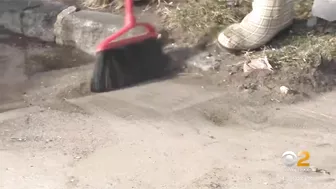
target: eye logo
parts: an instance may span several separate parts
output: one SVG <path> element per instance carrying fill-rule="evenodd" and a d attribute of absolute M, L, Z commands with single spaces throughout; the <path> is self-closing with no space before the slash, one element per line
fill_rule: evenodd
<path fill-rule="evenodd" d="M 310 164 L 305 162 L 305 161 L 309 160 L 310 156 L 309 152 L 305 151 L 302 151 L 298 153 L 298 155 L 291 151 L 287 151 L 282 154 L 282 160 L 285 165 L 289 167 L 290 167 L 296 164 L 297 166 L 302 167 L 310 166 Z M 299 157 L 301 156 L 305 156 L 303 157 L 298 160 L 298 156 Z"/>
<path fill-rule="evenodd" d="M 295 153 L 291 151 L 287 151 L 283 153 L 282 158 L 283 162 L 286 166 L 290 167 L 297 163 L 297 159 L 298 159 Z"/>

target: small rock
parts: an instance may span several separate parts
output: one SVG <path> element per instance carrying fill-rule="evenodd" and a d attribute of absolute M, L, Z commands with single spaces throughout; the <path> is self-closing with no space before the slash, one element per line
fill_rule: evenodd
<path fill-rule="evenodd" d="M 312 8 L 312 14 L 313 16 L 321 18 L 330 22 L 332 22 L 336 20 L 336 14 L 334 10 L 335 10 L 336 2 L 335 0 L 314 0 L 314 2 Z"/>
<path fill-rule="evenodd" d="M 310 166 L 310 168 L 312 172 L 316 172 L 317 170 L 317 168 L 312 166 Z"/>
<path fill-rule="evenodd" d="M 215 189 L 216 188 L 221 188 L 221 185 L 217 183 L 212 183 L 211 182 L 210 187 Z"/>
<path fill-rule="evenodd" d="M 307 27 L 311 27 L 309 28 L 316 26 L 318 18 L 317 20 L 317 17 L 312 17 L 308 19 L 307 22 Z"/>
<path fill-rule="evenodd" d="M 336 33 L 336 27 L 334 27 L 330 26 L 332 27 L 327 27 L 324 32 L 327 33 L 333 34 L 331 33 Z"/>
<path fill-rule="evenodd" d="M 16 141 L 21 142 L 25 142 L 27 140 L 24 138 L 12 138 L 10 139 Z"/>
<path fill-rule="evenodd" d="M 281 86 L 280 88 L 280 92 L 283 94 L 287 94 L 289 92 L 289 88 L 285 86 Z"/>

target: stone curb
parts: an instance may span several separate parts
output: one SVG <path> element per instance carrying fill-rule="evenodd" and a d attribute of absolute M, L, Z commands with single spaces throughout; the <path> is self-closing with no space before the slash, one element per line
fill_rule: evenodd
<path fill-rule="evenodd" d="M 79 49 L 89 54 L 94 55 L 96 47 L 101 41 L 123 27 L 124 23 L 123 16 L 116 15 L 108 13 L 92 11 L 87 10 L 75 11 L 75 7 L 68 7 L 59 14 L 54 27 L 55 40 L 57 44 L 74 46 Z M 131 36 L 140 33 L 145 32 L 143 28 L 135 28 L 128 33 L 122 36 L 118 39 Z"/>
<path fill-rule="evenodd" d="M 56 20 L 54 24 L 54 34 L 56 34 L 60 35 L 62 32 L 61 30 L 64 17 L 68 16 L 68 15 L 77 11 L 78 11 L 78 8 L 74 6 L 71 6 L 61 11 L 57 16 Z M 63 44 L 63 42 L 62 38 L 61 38 L 57 37 L 59 38 L 55 38 L 55 42 L 58 44 Z"/>
<path fill-rule="evenodd" d="M 53 30 L 57 15 L 64 9 L 68 7 L 58 2 L 47 2 L 44 0 L 39 1 L 37 0 L 30 1 L 26 0 L 16 1 L 12 1 L 0 0 L 0 25 L 13 32 L 22 34 L 29 37 L 35 37 L 45 41 L 51 42 L 55 41 L 55 36 Z"/>
<path fill-rule="evenodd" d="M 22 34 L 28 37 L 33 37 L 38 38 L 44 41 L 53 42 L 62 45 L 68 45 L 73 46 L 89 54 L 94 55 L 96 46 L 104 39 L 123 26 L 123 16 L 100 12 L 85 10 L 80 10 L 73 6 L 67 6 L 61 3 L 45 0 L 26 0 L 16 1 L 0 0 L 0 25 L 13 32 Z M 141 28 L 137 28 L 126 34 L 122 37 L 127 37 L 145 31 Z"/>

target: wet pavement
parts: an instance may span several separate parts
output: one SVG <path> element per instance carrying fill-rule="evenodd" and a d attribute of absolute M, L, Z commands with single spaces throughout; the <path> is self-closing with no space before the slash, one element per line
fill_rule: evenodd
<path fill-rule="evenodd" d="M 29 88 L 33 86 L 33 82 L 38 76 L 40 82 L 48 78 L 48 72 L 55 70 L 62 70 L 70 68 L 73 68 L 89 64 L 94 61 L 92 57 L 74 48 L 61 46 L 51 43 L 43 42 L 35 39 L 23 37 L 23 36 L 12 33 L 0 27 L 0 90 L 1 88 L 0 97 L 0 112 L 6 104 L 20 103 L 20 102 L 24 101 L 23 96 Z"/>

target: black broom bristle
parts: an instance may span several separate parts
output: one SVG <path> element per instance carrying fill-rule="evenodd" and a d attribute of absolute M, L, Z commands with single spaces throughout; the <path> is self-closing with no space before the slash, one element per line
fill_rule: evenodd
<path fill-rule="evenodd" d="M 131 44 L 121 47 L 115 48 L 100 52 L 97 55 L 97 62 L 95 66 L 91 82 L 91 91 L 96 93 L 101 92 L 105 92 L 122 88 L 137 84 L 146 81 L 162 77 L 166 74 L 166 69 L 168 65 L 168 57 L 163 53 L 162 44 L 155 38 L 150 38 L 143 41 Z"/>

